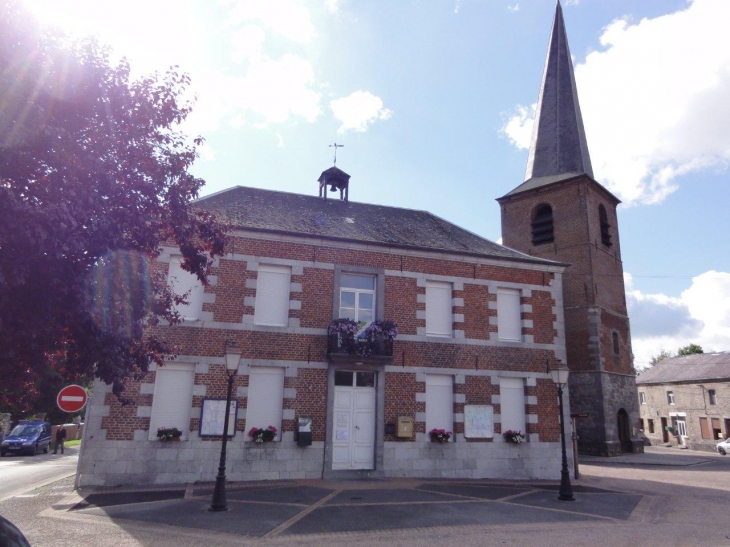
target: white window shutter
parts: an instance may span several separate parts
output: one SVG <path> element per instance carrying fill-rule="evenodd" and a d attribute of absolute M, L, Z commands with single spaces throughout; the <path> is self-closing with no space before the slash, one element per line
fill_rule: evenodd
<path fill-rule="evenodd" d="M 433 429 L 444 429 L 448 431 L 453 431 L 453 376 L 449 375 L 440 375 L 428 374 L 426 377 L 426 433 L 428 433 Z"/>
<path fill-rule="evenodd" d="M 519 290 L 515 289 L 499 289 L 497 297 L 498 303 L 498 336 L 500 340 L 517 341 L 522 341 L 521 303 L 520 305 L 521 294 Z"/>
<path fill-rule="evenodd" d="M 156 369 L 155 382 L 151 415 L 149 437 L 152 440 L 156 439 L 157 430 L 161 427 L 175 427 L 182 431 L 182 438 L 187 439 L 189 435 L 194 379 L 194 364 L 169 363 Z"/>
<path fill-rule="evenodd" d="M 522 431 L 523 434 L 526 433 L 524 382 L 522 378 L 500 378 L 500 406 L 501 428 L 503 434 L 506 430 Z"/>
<path fill-rule="evenodd" d="M 203 296 L 204 288 L 202 284 L 196 276 L 182 269 L 181 263 L 184 259 L 180 256 L 172 256 L 169 265 L 168 284 L 176 295 L 180 296 L 190 291 L 187 297 L 188 304 L 175 305 L 174 310 L 178 312 L 184 319 L 192 321 L 199 320 L 202 312 Z"/>
<path fill-rule="evenodd" d="M 426 285 L 426 335 L 443 336 L 452 336 L 452 284 L 447 282 L 432 282 L 428 281 Z"/>
<path fill-rule="evenodd" d="M 287 326 L 288 322 L 291 279 L 291 268 L 284 266 L 260 265 L 258 272 L 254 319 L 254 324 L 269 326 Z"/>
<path fill-rule="evenodd" d="M 264 429 L 271 425 L 277 428 L 277 431 L 281 432 L 285 369 L 281 367 L 251 367 L 250 370 L 247 402 L 245 431 L 247 441 L 251 440 L 247 433 L 254 427 Z M 277 440 L 281 440 L 280 432 L 277 436 Z"/>

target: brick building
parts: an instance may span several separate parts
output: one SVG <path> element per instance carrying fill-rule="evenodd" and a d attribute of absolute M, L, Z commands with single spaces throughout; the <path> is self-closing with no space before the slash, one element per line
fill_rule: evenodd
<path fill-rule="evenodd" d="M 646 370 L 636 379 L 642 427 L 646 439 L 653 445 L 667 444 L 684 446 L 697 450 L 716 451 L 716 443 L 730 436 L 730 352 L 706 353 L 665 359 Z"/>
<path fill-rule="evenodd" d="M 95 386 L 80 468 L 80 484 L 114 484 L 134 482 L 189 482 L 214 479 L 220 450 L 220 436 L 207 437 L 204 406 L 225 397 L 224 347 L 231 340 L 243 350 L 235 381 L 235 435 L 228 444 L 228 478 L 234 480 L 361 476 L 556 478 L 561 466 L 556 388 L 545 368 L 565 361 L 561 275 L 565 264 L 531 257 L 485 240 L 426 212 L 239 187 L 200 200 L 200 206 L 217 211 L 236 226 L 225 255 L 216 262 L 210 286 L 203 288 L 180 268 L 176 250 L 167 247 L 157 259 L 157 267 L 167 268 L 181 291 L 193 287 L 184 325 L 156 327 L 180 348 L 177 360 L 148 374 L 142 382 L 127 387 L 137 406 L 121 407 L 105 385 Z M 346 353 L 328 334 L 328 326 L 338 317 L 350 317 L 363 322 L 377 319 L 397 322 L 399 334 L 391 346 L 367 355 Z M 245 432 L 272 424 L 280 432 L 273 443 L 255 443 Z M 299 418 L 311 418 L 311 446 L 297 444 Z M 156 430 L 176 425 L 183 433 L 180 442 L 159 442 Z M 528 442 L 516 445 L 505 442 L 501 434 L 508 428 L 524 432 Z M 428 432 L 442 428 L 455 433 L 448 443 L 433 443 Z M 398 422 L 412 420 L 412 430 L 399 435 Z M 324 173 L 345 178 L 337 168 Z"/>
<path fill-rule="evenodd" d="M 561 8 L 558 2 L 543 76 L 525 179 L 523 183 L 498 200 L 501 207 L 503 244 L 533 256 L 571 264 L 563 276 L 563 295 L 567 354 L 567 364 L 570 370 L 570 402 L 573 413 L 582 415 L 577 421 L 578 446 L 581 453 L 606 456 L 643 450 L 643 446 L 636 438 L 638 420 L 629 321 L 627 313 L 616 208 L 620 201 L 594 179 Z"/>

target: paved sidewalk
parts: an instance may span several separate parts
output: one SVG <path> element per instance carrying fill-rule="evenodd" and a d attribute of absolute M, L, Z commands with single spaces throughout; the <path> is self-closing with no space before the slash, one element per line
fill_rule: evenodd
<path fill-rule="evenodd" d="M 730 546 L 730 529 L 726 520 L 727 494 L 730 489 L 730 458 L 714 454 L 648 446 L 646 454 L 584 462 L 582 478 L 573 482 L 576 502 L 557 501 L 557 482 L 536 482 L 397 479 L 337 482 L 321 480 L 277 482 L 234 483 L 227 485 L 229 512 L 209 513 L 213 484 L 91 488 L 74 491 L 72 477 L 0 502 L 0 513 L 17 524 L 34 546 L 157 547 L 221 547 L 266 545 L 308 547 L 369 547 L 373 545 L 400 547 L 475 547 L 536 544 L 542 547 L 586 546 L 669 545 L 676 547 Z M 682 514 L 682 526 L 677 526 L 677 515 Z"/>
<path fill-rule="evenodd" d="M 254 538 L 332 533 L 414 529 L 483 525 L 565 524 L 597 521 L 625 521 L 643 497 L 639 495 L 575 485 L 576 502 L 558 501 L 556 483 L 520 483 L 480 481 L 394 479 L 374 481 L 294 481 L 240 484 L 229 484 L 227 488 L 228 512 L 212 512 L 208 511 L 213 491 L 213 484 L 197 484 L 184 488 L 171 486 L 145 489 L 83 490 L 65 498 L 51 508 L 57 518 L 60 511 L 73 516 L 105 517 L 117 522 L 122 519 L 152 526 L 164 525 Z"/>

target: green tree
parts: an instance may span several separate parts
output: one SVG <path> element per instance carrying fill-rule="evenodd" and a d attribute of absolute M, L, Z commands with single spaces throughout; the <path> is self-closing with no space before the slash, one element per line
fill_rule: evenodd
<path fill-rule="evenodd" d="M 693 354 L 703 354 L 704 352 L 702 347 L 696 344 L 691 343 L 689 345 L 682 347 L 677 350 L 677 356 L 685 356 Z"/>
<path fill-rule="evenodd" d="M 673 356 L 672 352 L 662 349 L 659 354 L 656 355 L 651 357 L 650 362 L 650 366 L 652 366 L 665 359 L 670 358 Z"/>
<path fill-rule="evenodd" d="M 3 0 L 4 11 L 0 24 L 0 271 L 0 410 L 22 412 L 34 407 L 44 385 L 56 386 L 58 376 L 65 382 L 83 382 L 94 376 L 112 385 L 114 393 L 121 397 L 126 378 L 142 378 L 151 362 L 160 363 L 175 350 L 164 341 L 145 334 L 145 327 L 161 321 L 180 322 L 172 306 L 185 298 L 171 293 L 154 261 L 163 242 L 180 247 L 185 267 L 204 283 L 214 257 L 223 253 L 226 233 L 213 216 L 190 205 L 205 182 L 189 173 L 202 139 L 192 141 L 177 129 L 192 109 L 183 98 L 190 80 L 175 69 L 132 81 L 126 60 L 112 67 L 107 50 L 91 40 L 72 42 L 57 34 L 41 33 L 17 1 Z"/>

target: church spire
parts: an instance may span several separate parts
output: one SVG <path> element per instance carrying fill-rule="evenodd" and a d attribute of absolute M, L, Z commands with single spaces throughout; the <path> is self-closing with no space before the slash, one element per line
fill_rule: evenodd
<path fill-rule="evenodd" d="M 593 174 L 578 99 L 575 78 L 567 38 L 561 5 L 558 0 L 554 19 L 537 107 L 531 143 L 525 177 L 525 181 L 549 176 L 554 180 L 555 176 L 585 174 L 593 178 Z"/>

